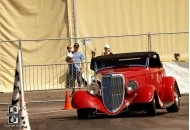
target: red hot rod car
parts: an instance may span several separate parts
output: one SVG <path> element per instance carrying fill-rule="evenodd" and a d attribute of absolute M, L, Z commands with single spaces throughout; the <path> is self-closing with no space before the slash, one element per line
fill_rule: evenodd
<path fill-rule="evenodd" d="M 97 114 L 116 115 L 122 112 L 129 111 L 145 111 L 148 116 L 156 116 L 156 109 L 165 109 L 169 112 L 178 112 L 180 108 L 180 99 L 181 95 L 175 78 L 170 76 L 165 76 L 165 71 L 161 62 L 159 56 L 156 52 L 135 52 L 133 53 L 126 53 L 116 54 L 104 56 L 99 56 L 92 59 L 90 68 L 96 73 L 92 78 L 92 82 L 87 90 L 80 90 L 74 93 L 72 100 L 72 107 L 77 109 L 78 118 L 81 119 L 87 118 L 91 114 Z"/>

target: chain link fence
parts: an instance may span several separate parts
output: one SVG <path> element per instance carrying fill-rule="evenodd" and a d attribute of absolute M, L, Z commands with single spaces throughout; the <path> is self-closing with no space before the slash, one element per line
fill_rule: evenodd
<path fill-rule="evenodd" d="M 67 50 L 67 45 L 73 46 L 77 42 L 80 44 L 79 51 L 83 53 L 85 58 L 85 70 L 82 74 L 82 82 L 81 89 L 88 89 L 87 84 L 89 84 L 91 80 L 90 80 L 93 73 L 90 69 L 91 51 L 96 51 L 96 56 L 100 56 L 104 50 L 104 46 L 106 43 L 110 45 L 111 52 L 115 54 L 116 53 L 137 52 L 146 51 L 155 51 L 159 53 L 162 61 L 171 61 L 174 59 L 173 54 L 177 52 L 181 54 L 181 59 L 185 60 L 189 60 L 188 53 L 188 36 L 189 32 L 183 32 L 179 33 L 164 33 L 154 34 L 128 35 L 118 36 L 96 37 L 78 38 L 64 39 L 53 39 L 31 40 L 21 40 L 10 42 L 4 41 L 0 41 L 1 52 L 2 54 L 0 60 L 1 64 L 0 77 L 0 84 L 4 89 L 8 89 L 11 91 L 8 93 L 1 93 L 3 98 L 0 99 L 0 103 L 4 103 L 11 100 L 12 92 L 13 88 L 14 74 L 14 68 L 16 64 L 16 59 L 18 47 L 18 43 L 21 42 L 23 62 L 24 82 L 24 90 L 27 92 L 26 97 L 27 102 L 37 101 L 64 100 L 64 92 L 66 89 L 70 90 L 74 87 L 79 90 L 79 85 L 77 80 L 70 80 L 74 77 L 72 76 L 77 77 L 76 73 L 69 75 L 69 70 L 68 65 L 65 61 Z M 184 75 L 183 72 L 178 74 L 179 77 Z M 68 82 L 70 82 L 73 85 L 68 85 Z"/>
<path fill-rule="evenodd" d="M 180 56 L 181 60 L 188 60 L 189 58 L 189 33 L 185 32 L 181 32 L 183 33 L 164 33 L 151 34 L 150 39 L 150 50 L 155 51 L 159 53 L 162 61 L 172 61 L 174 58 L 174 53 L 180 53 Z"/>

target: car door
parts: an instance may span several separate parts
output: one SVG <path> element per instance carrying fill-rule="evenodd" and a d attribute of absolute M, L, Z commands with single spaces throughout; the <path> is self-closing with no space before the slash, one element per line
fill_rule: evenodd
<path fill-rule="evenodd" d="M 162 84 L 163 70 L 164 72 L 162 65 L 161 65 L 159 60 L 158 58 L 150 57 L 149 60 L 149 66 L 150 74 L 149 78 L 150 76 L 150 81 L 153 86 L 154 86 L 159 97 L 160 98 L 162 99 L 163 95 L 163 88 Z"/>

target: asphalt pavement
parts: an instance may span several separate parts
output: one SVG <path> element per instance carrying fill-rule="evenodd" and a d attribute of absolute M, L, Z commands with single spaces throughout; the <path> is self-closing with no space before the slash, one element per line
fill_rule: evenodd
<path fill-rule="evenodd" d="M 177 113 L 169 113 L 164 109 L 158 109 L 156 117 L 147 117 L 145 113 L 134 113 L 127 115 L 123 115 L 111 117 L 98 117 L 96 116 L 86 120 L 78 120 L 76 110 L 62 110 L 64 107 L 64 102 L 60 101 L 59 102 L 29 103 L 27 104 L 27 108 L 31 130 L 189 130 L 189 95 L 182 95 L 181 102 L 181 110 Z M 14 127 L 7 127 L 8 120 L 7 116 L 8 110 L 7 111 L 8 106 L 5 104 L 0 106 L 0 130 L 14 130 L 19 129 Z"/>

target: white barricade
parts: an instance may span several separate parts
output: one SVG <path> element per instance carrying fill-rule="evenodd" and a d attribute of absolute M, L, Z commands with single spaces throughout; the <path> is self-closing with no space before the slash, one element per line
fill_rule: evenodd
<path fill-rule="evenodd" d="M 181 94 L 189 94 L 189 62 L 163 62 L 163 65 L 165 69 L 167 77 L 168 76 L 172 76 L 176 78 Z"/>

